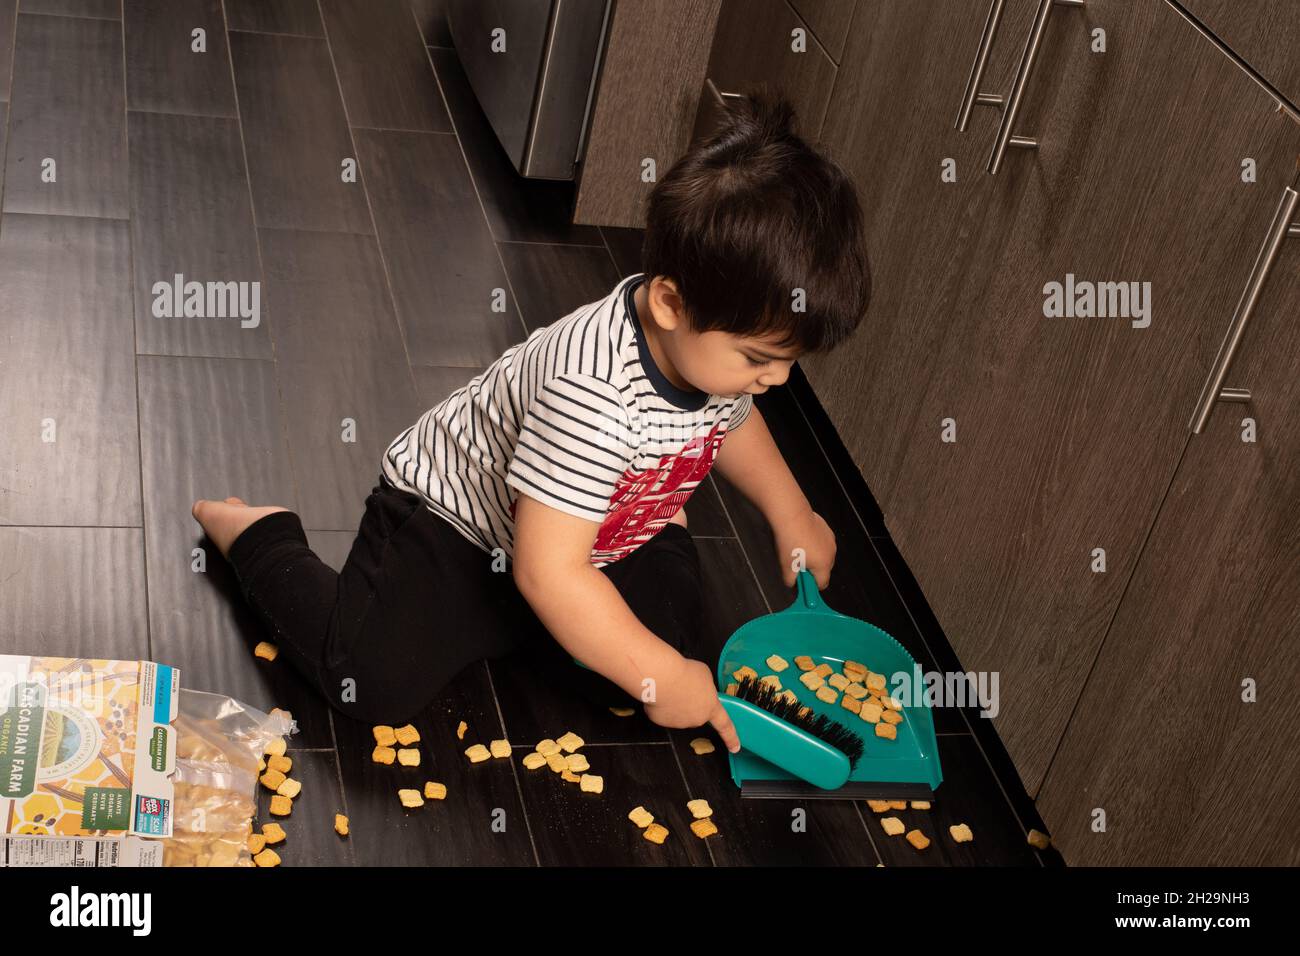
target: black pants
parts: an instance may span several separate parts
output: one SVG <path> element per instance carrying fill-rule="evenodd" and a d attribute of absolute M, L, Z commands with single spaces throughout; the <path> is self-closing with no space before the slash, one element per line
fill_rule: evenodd
<path fill-rule="evenodd" d="M 517 590 L 509 570 L 493 571 L 491 557 L 424 505 L 417 496 L 398 490 L 383 478 L 368 497 L 356 540 L 340 573 L 323 563 L 310 548 L 297 514 L 279 511 L 256 521 L 235 540 L 228 555 L 245 597 L 265 623 L 281 654 L 342 713 L 369 724 L 403 722 L 421 712 L 468 663 L 521 652 L 574 692 L 606 706 L 631 705 L 634 699 L 601 675 L 577 665 L 547 631 Z M 639 619 L 651 632 L 683 652 L 693 645 L 700 612 L 700 568 L 694 543 L 687 529 L 672 523 L 627 557 L 601 568 Z"/>

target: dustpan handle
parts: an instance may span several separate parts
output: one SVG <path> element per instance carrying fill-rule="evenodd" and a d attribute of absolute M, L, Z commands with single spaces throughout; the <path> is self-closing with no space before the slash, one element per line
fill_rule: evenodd
<path fill-rule="evenodd" d="M 822 610 L 829 610 L 821 599 L 819 593 L 814 576 L 808 570 L 802 570 L 797 573 L 796 583 L 797 593 L 795 603 L 796 609 L 813 611 Z"/>

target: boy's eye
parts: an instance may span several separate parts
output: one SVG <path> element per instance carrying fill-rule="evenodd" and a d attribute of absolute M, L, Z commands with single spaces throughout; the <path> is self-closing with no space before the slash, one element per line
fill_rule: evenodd
<path fill-rule="evenodd" d="M 766 364 L 766 360 L 757 360 L 752 357 L 748 355 L 744 355 L 750 365 L 759 366 Z"/>

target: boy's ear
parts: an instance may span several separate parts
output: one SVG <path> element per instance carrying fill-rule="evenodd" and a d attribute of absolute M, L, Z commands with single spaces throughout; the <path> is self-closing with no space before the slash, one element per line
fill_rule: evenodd
<path fill-rule="evenodd" d="M 666 331 L 671 331 L 685 323 L 684 303 L 673 280 L 663 277 L 657 277 L 651 282 L 648 292 L 648 299 L 652 317 L 658 326 Z"/>

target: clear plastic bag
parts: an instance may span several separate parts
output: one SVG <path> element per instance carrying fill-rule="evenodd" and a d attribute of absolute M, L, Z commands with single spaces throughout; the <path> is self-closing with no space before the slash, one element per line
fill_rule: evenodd
<path fill-rule="evenodd" d="M 179 696 L 178 715 L 174 724 L 177 740 L 173 836 L 164 842 L 164 866 L 253 866 L 247 845 L 255 812 L 260 758 L 275 739 L 296 733 L 296 723 L 286 713 L 267 714 L 236 700 L 218 694 L 182 689 Z"/>

